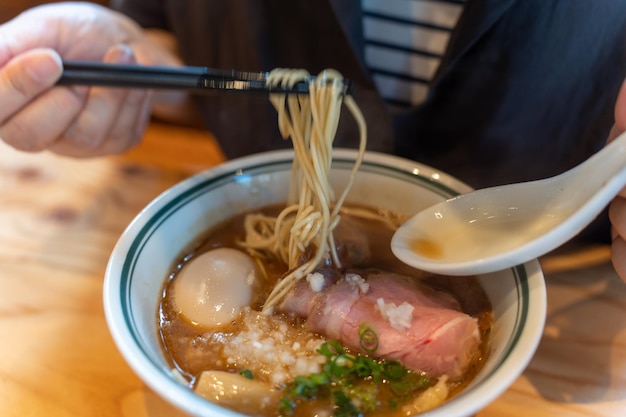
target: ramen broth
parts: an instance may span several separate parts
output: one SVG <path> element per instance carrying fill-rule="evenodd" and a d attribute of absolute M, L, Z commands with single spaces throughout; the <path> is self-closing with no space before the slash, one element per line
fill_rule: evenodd
<path fill-rule="evenodd" d="M 264 398 L 271 398 L 273 403 L 253 401 L 247 405 L 238 400 L 224 401 L 222 405 L 247 414 L 269 416 L 280 416 L 280 402 L 284 395 L 280 388 L 290 383 L 295 375 L 319 372 L 323 365 L 323 358 L 316 352 L 326 341 L 323 335 L 314 333 L 307 329 L 304 319 L 281 313 L 269 315 L 260 313 L 264 301 L 279 278 L 285 274 L 287 266 L 278 261 L 265 259 L 262 263 L 267 276 L 256 287 L 251 305 L 243 310 L 237 319 L 216 329 L 208 329 L 192 324 L 178 313 L 172 300 L 171 284 L 185 264 L 204 252 L 221 247 L 239 248 L 238 243 L 244 236 L 244 213 L 225 221 L 202 236 L 193 247 L 185 252 L 170 273 L 165 285 L 159 309 L 159 329 L 163 349 L 173 368 L 182 375 L 188 385 L 195 389 L 200 382 L 200 377 L 204 371 L 228 372 L 234 375 L 245 375 L 255 383 L 262 383 L 266 386 Z M 342 214 L 342 220 L 349 230 L 357 230 L 368 238 L 369 249 L 358 261 L 369 269 L 377 269 L 415 277 L 428 286 L 451 293 L 459 302 L 463 312 L 477 319 L 481 338 L 480 347 L 461 379 L 446 382 L 448 399 L 463 389 L 479 371 L 488 351 L 489 334 L 492 322 L 491 306 L 486 295 L 474 277 L 461 278 L 434 276 L 414 269 L 398 261 L 389 249 L 393 230 L 382 222 L 350 215 Z M 410 398 L 396 399 L 392 391 L 382 386 L 377 399 L 382 405 L 366 415 L 377 416 L 407 415 L 403 402 L 411 402 Z M 327 410 L 332 415 L 332 406 L 320 399 L 299 402 L 292 415 L 314 415 L 320 410 Z M 259 211 L 274 217 L 284 206 L 271 206 Z M 350 237 L 351 233 L 337 234 L 338 247 L 342 245 L 341 235 Z"/>

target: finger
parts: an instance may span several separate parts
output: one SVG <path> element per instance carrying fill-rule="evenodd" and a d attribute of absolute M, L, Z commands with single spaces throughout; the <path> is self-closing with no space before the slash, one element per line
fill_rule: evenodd
<path fill-rule="evenodd" d="M 67 141 L 78 148 L 83 148 L 87 151 L 92 150 L 97 150 L 109 136 L 111 130 L 120 114 L 120 108 L 126 100 L 129 92 L 126 88 L 92 87 L 84 109 L 68 129 L 62 140 Z M 120 45 L 111 49 L 104 57 L 104 62 L 127 64 L 134 63 L 135 59 L 131 48 L 125 45 Z"/>
<path fill-rule="evenodd" d="M 84 109 L 68 129 L 64 136 L 50 148 L 54 152 L 70 156 L 95 156 L 121 152 L 130 148 L 137 144 L 142 135 L 149 112 L 149 94 L 147 90 L 135 90 L 95 87 L 90 90 L 89 97 Z M 120 45 L 111 49 L 105 56 L 105 62 L 121 63 L 128 64 L 136 62 L 134 54 L 130 46 Z"/>
<path fill-rule="evenodd" d="M 2 97 L 2 106 L 0 106 L 0 125 L 39 95 L 48 90 L 54 85 L 61 75 L 62 65 L 59 55 L 50 49 L 37 49 L 21 55 L 12 60 L 0 70 L 0 97 Z"/>
<path fill-rule="evenodd" d="M 86 100 L 87 88 L 77 88 L 55 87 L 38 96 L 35 100 L 26 105 L 17 113 L 0 126 L 0 137 L 3 141 L 17 149 L 28 152 L 38 152 L 49 148 L 65 131 L 82 109 Z"/>
<path fill-rule="evenodd" d="M 612 225 L 611 232 L 612 239 L 611 250 L 611 257 L 614 269 L 621 278 L 626 282 L 626 242 L 623 237 L 626 236 L 626 199 L 622 197 L 616 197 L 611 203 L 609 207 L 609 211 L 608 215 Z"/>
<path fill-rule="evenodd" d="M 621 87 L 616 101 L 614 118 L 615 116 L 615 125 L 616 129 L 620 132 L 626 131 L 626 79 Z"/>
<path fill-rule="evenodd" d="M 626 237 L 626 199 L 622 197 L 616 197 L 609 206 L 608 213 L 609 218 L 613 228 L 614 228 L 616 233 L 622 236 Z"/>
<path fill-rule="evenodd" d="M 626 282 L 626 241 L 621 237 L 619 237 L 613 241 L 611 245 L 611 257 L 613 265 L 615 270 L 622 280 Z"/>
<path fill-rule="evenodd" d="M 119 153 L 129 149 L 137 145 L 142 138 L 150 118 L 152 98 L 152 93 L 147 90 L 131 90 L 128 94 L 127 98 L 120 110 L 118 121 L 110 133 L 110 139 L 103 150 L 106 153 Z"/>
<path fill-rule="evenodd" d="M 120 110 L 120 114 L 118 120 L 110 131 L 105 139 L 101 141 L 100 145 L 97 147 L 92 144 L 85 146 L 78 146 L 74 140 L 65 137 L 50 146 L 50 150 L 58 154 L 73 157 L 90 157 L 117 154 L 130 149 L 138 144 L 142 137 L 150 117 L 151 103 L 151 95 L 146 91 L 130 91 Z"/>
<path fill-rule="evenodd" d="M 622 85 L 618 94 L 614 110 L 614 115 L 615 121 L 609 134 L 607 142 L 611 142 L 613 140 L 623 132 L 626 131 L 626 79 Z"/>

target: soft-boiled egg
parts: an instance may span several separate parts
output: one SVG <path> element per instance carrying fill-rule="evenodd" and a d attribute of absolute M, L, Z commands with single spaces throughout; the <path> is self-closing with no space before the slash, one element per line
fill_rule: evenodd
<path fill-rule="evenodd" d="M 243 307 L 250 305 L 252 299 L 254 286 L 257 280 L 255 263 L 251 257 L 242 251 L 231 248 L 217 248 L 201 254 L 193 258 L 183 266 L 172 283 L 173 299 L 176 308 L 182 316 L 193 324 L 204 327 L 217 327 L 231 322 L 239 313 Z"/>

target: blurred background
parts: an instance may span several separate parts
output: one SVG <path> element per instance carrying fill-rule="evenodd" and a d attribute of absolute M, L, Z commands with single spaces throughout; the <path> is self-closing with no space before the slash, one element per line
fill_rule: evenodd
<path fill-rule="evenodd" d="M 0 0 L 0 23 L 7 21 L 19 14 L 21 12 L 29 8 L 42 4 L 55 2 L 56 1 L 34 0 Z M 91 2 L 106 5 L 108 4 L 109 0 L 91 0 Z"/>

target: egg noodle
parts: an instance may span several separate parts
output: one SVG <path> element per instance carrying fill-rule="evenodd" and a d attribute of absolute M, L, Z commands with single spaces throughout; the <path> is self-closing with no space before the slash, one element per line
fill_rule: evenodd
<path fill-rule="evenodd" d="M 305 277 L 324 261 L 341 268 L 333 235 L 333 230 L 339 222 L 339 213 L 363 158 L 367 140 L 367 132 L 365 120 L 358 106 L 352 97 L 345 94 L 342 74 L 334 70 L 325 70 L 309 83 L 309 95 L 270 94 L 270 100 L 278 113 L 278 125 L 283 139 L 291 139 L 294 149 L 291 182 L 287 207 L 276 217 L 259 214 L 248 215 L 245 221 L 246 236 L 242 245 L 259 257 L 277 257 L 289 266 L 289 272 L 274 287 L 264 304 L 263 311 L 270 312 L 289 292 L 298 280 Z M 346 106 L 358 125 L 360 136 L 358 154 L 345 187 L 337 199 L 329 180 L 332 158 L 332 148 L 340 117 L 342 104 Z M 306 70 L 292 69 L 275 69 L 269 75 L 267 83 L 273 86 L 290 87 L 297 83 L 310 79 L 310 74 Z"/>

